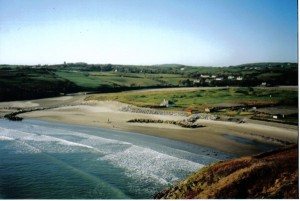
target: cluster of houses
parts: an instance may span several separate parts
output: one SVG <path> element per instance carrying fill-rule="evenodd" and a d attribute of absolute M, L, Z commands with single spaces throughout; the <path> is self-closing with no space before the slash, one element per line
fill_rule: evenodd
<path fill-rule="evenodd" d="M 241 76 L 234 76 L 230 75 L 226 77 L 225 76 L 209 75 L 201 74 L 200 77 L 201 79 L 205 79 L 205 82 L 209 83 L 210 82 L 214 80 L 217 81 L 222 81 L 227 79 L 228 80 L 235 80 L 242 81 L 243 79 L 243 77 Z M 201 81 L 200 79 L 196 79 L 192 81 L 195 83 L 200 83 Z"/>
<path fill-rule="evenodd" d="M 167 107 L 165 108 L 171 107 L 175 107 L 175 103 L 166 99 L 162 99 L 164 100 L 160 103 L 160 107 Z M 226 108 L 217 108 L 211 107 L 213 108 L 205 108 L 204 111 L 206 113 L 217 112 L 226 111 Z M 285 117 L 285 115 L 283 114 L 273 114 L 269 116 L 274 119 L 284 119 Z M 195 113 L 195 111 L 189 109 L 185 111 L 187 113 L 185 114 L 191 115 Z M 249 109 L 255 111 L 257 110 L 256 106 Z M 247 111 L 247 109 L 245 108 L 240 108 L 240 111 Z"/>

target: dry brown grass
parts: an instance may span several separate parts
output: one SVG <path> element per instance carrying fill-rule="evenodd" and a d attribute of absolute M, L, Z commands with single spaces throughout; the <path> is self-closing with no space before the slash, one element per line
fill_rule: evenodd
<path fill-rule="evenodd" d="M 252 105 L 255 106 L 262 106 L 275 105 L 279 103 L 281 101 L 277 100 L 238 100 L 234 101 L 234 103 L 247 105 L 252 106 Z"/>
<path fill-rule="evenodd" d="M 174 199 L 209 198 L 299 198 L 298 185 L 298 148 L 296 145 L 288 148 L 249 157 L 244 157 L 237 159 L 217 163 L 200 170 L 183 181 L 157 195 L 156 198 Z"/>

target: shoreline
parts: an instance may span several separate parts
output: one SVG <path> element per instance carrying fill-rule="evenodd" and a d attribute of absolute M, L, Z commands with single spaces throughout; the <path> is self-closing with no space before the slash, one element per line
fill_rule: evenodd
<path fill-rule="evenodd" d="M 260 147 L 255 145 L 255 142 L 262 143 L 269 145 L 280 146 L 285 146 L 282 142 L 298 143 L 298 127 L 285 125 L 282 128 L 279 123 L 277 126 L 264 124 L 257 124 L 252 122 L 239 124 L 234 122 L 230 122 L 199 119 L 195 122 L 205 127 L 197 128 L 183 128 L 179 126 L 171 124 L 153 123 L 127 123 L 128 120 L 137 119 L 149 119 L 167 121 L 181 121 L 187 118 L 186 116 L 177 116 L 165 114 L 151 114 L 135 113 L 127 111 L 121 111 L 122 108 L 130 106 L 128 104 L 112 101 L 84 101 L 84 96 L 67 96 L 61 97 L 28 101 L 19 101 L 0 103 L 0 107 L 16 105 L 23 108 L 38 107 L 54 107 L 56 108 L 34 111 L 20 114 L 19 117 L 76 125 L 89 126 L 119 130 L 138 133 L 176 140 L 198 145 L 204 146 L 239 155 L 248 155 L 260 153 Z M 226 138 L 225 135 L 248 139 L 254 142 L 253 144 L 240 142 L 232 139 Z"/>

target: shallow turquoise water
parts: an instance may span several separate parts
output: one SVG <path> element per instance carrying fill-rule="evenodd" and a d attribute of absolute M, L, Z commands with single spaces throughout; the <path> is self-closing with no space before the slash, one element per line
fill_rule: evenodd
<path fill-rule="evenodd" d="M 233 155 L 202 147 L 177 141 L 155 137 L 134 133 L 89 127 L 68 125 L 32 120 L 25 120 L 21 122 L 13 122 L 1 119 L 0 121 L 0 199 L 143 199 L 152 198 L 154 194 L 168 186 L 175 183 L 205 165 L 216 161 L 234 157 Z"/>

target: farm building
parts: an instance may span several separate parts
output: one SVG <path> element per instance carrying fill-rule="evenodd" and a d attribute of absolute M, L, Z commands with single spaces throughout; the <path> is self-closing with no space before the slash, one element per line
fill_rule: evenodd
<path fill-rule="evenodd" d="M 175 105 L 173 102 L 165 99 L 161 102 L 160 106 L 169 107 L 174 107 Z"/>
<path fill-rule="evenodd" d="M 218 110 L 215 108 L 205 108 L 205 110 L 203 111 L 208 112 L 214 112 Z"/>
<path fill-rule="evenodd" d="M 205 108 L 205 112 L 210 112 L 210 109 L 209 108 Z"/>

